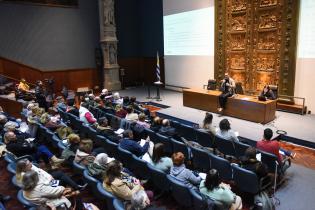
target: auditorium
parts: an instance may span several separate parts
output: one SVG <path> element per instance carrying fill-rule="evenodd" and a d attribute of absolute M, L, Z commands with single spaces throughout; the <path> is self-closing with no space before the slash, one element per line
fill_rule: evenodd
<path fill-rule="evenodd" d="M 0 210 L 243 210 L 313 210 L 315 205 L 315 97 L 313 85 L 315 78 L 315 32 L 315 1 L 308 0 L 0 0 Z"/>

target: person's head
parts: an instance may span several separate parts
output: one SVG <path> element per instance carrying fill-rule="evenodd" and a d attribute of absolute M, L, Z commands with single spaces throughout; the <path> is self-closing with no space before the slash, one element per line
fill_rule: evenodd
<path fill-rule="evenodd" d="M 8 119 L 7 118 L 5 115 L 0 114 L 0 124 L 3 125 L 7 122 Z"/>
<path fill-rule="evenodd" d="M 121 176 L 121 172 L 123 168 L 121 163 L 117 160 L 114 160 L 108 164 L 105 174 L 106 178 L 106 184 L 111 185 L 111 184 L 114 180 L 114 179 L 119 177 Z"/>
<path fill-rule="evenodd" d="M 250 147 L 246 149 L 245 153 L 245 157 L 248 159 L 256 159 L 256 152 L 257 154 L 256 148 L 252 147 Z"/>
<path fill-rule="evenodd" d="M 67 105 L 70 106 L 74 106 L 74 102 L 76 102 L 72 99 L 68 99 L 70 100 L 67 100 Z"/>
<path fill-rule="evenodd" d="M 28 191 L 30 191 L 34 189 L 38 183 L 39 179 L 37 172 L 30 170 L 32 171 L 28 171 L 23 175 L 22 182 L 23 186 L 23 190 Z"/>
<path fill-rule="evenodd" d="M 45 124 L 49 122 L 50 121 L 50 117 L 48 113 L 44 113 L 40 118 L 40 122 L 43 124 Z"/>
<path fill-rule="evenodd" d="M 35 83 L 39 86 L 43 86 L 43 82 L 40 80 L 39 80 Z"/>
<path fill-rule="evenodd" d="M 67 138 L 68 138 L 68 141 L 70 145 L 76 145 L 80 143 L 80 139 L 79 135 L 72 133 L 73 134 L 69 134 Z"/>
<path fill-rule="evenodd" d="M 92 94 L 89 94 L 88 96 L 90 100 L 94 100 L 95 98 L 94 94 L 90 93 Z"/>
<path fill-rule="evenodd" d="M 163 143 L 158 143 L 154 145 L 152 159 L 153 162 L 156 163 L 163 157 L 165 156 L 165 147 Z"/>
<path fill-rule="evenodd" d="M 170 121 L 167 119 L 163 119 L 162 124 L 162 126 L 170 126 Z"/>
<path fill-rule="evenodd" d="M 161 118 L 157 116 L 155 118 L 154 116 L 153 123 L 156 125 L 160 125 L 161 123 Z"/>
<path fill-rule="evenodd" d="M 265 85 L 263 91 L 265 92 L 263 93 L 267 93 L 270 89 L 269 85 Z"/>
<path fill-rule="evenodd" d="M 30 161 L 26 158 L 22 159 L 18 161 L 17 160 L 16 167 L 16 175 L 18 180 L 21 180 L 22 176 L 22 173 L 24 173 L 28 171 L 31 171 L 32 167 L 32 162 Z"/>
<path fill-rule="evenodd" d="M 23 78 L 21 78 L 21 83 L 26 83 L 26 80 Z"/>
<path fill-rule="evenodd" d="M 101 94 L 105 95 L 108 94 L 108 90 L 107 89 L 103 89 L 101 93 Z"/>
<path fill-rule="evenodd" d="M 227 80 L 229 79 L 229 74 L 227 73 L 224 74 L 224 79 Z"/>
<path fill-rule="evenodd" d="M 98 154 L 95 158 L 94 163 L 95 163 L 101 166 L 105 166 L 108 162 L 108 155 L 105 153 L 102 153 Z"/>
<path fill-rule="evenodd" d="M 106 117 L 102 117 L 98 119 L 98 122 L 99 126 L 106 127 L 108 126 L 108 121 Z"/>
<path fill-rule="evenodd" d="M 84 102 L 81 102 L 80 106 L 86 108 L 88 108 L 88 103 Z"/>
<path fill-rule="evenodd" d="M 4 126 L 4 130 L 6 131 L 10 131 L 14 132 L 16 129 L 16 127 L 18 127 L 17 123 L 16 123 L 12 121 L 9 121 L 5 123 Z"/>
<path fill-rule="evenodd" d="M 203 125 L 212 124 L 213 116 L 211 113 L 207 112 L 206 111 L 205 117 L 203 121 Z"/>
<path fill-rule="evenodd" d="M 223 131 L 227 131 L 231 129 L 229 121 L 226 119 L 224 119 L 220 121 L 219 126 L 220 130 Z"/>
<path fill-rule="evenodd" d="M 210 191 L 211 191 L 215 188 L 219 186 L 220 182 L 219 174 L 217 170 L 216 169 L 212 169 L 207 173 L 206 178 L 205 183 L 204 183 L 206 188 Z"/>
<path fill-rule="evenodd" d="M 133 107 L 132 106 L 128 106 L 126 109 L 127 113 L 129 114 L 133 113 Z"/>
<path fill-rule="evenodd" d="M 117 111 L 120 111 L 122 108 L 123 107 L 119 104 L 118 103 L 115 107 L 116 112 Z"/>
<path fill-rule="evenodd" d="M 266 128 L 264 131 L 264 139 L 269 141 L 269 139 L 270 141 L 273 135 L 273 131 L 269 128 Z"/>
<path fill-rule="evenodd" d="M 132 209 L 138 210 L 142 210 L 146 208 L 149 204 L 150 206 L 150 201 L 145 191 L 144 190 L 140 190 L 136 192 L 132 195 L 131 202 Z"/>
<path fill-rule="evenodd" d="M 126 138 L 133 139 L 133 134 L 132 130 L 128 129 L 124 131 L 123 134 L 123 138 Z"/>
<path fill-rule="evenodd" d="M 131 97 L 130 98 L 130 103 L 135 103 L 136 102 L 136 98 L 137 97 L 133 96 Z"/>
<path fill-rule="evenodd" d="M 5 133 L 4 138 L 4 142 L 7 144 L 11 142 L 15 142 L 17 139 L 15 133 L 11 131 L 9 131 Z"/>
<path fill-rule="evenodd" d="M 115 92 L 113 95 L 113 97 L 115 100 L 120 99 L 120 97 L 119 92 Z"/>
<path fill-rule="evenodd" d="M 144 113 L 140 113 L 138 117 L 139 121 L 144 122 L 146 118 L 146 115 Z"/>
<path fill-rule="evenodd" d="M 82 139 L 80 142 L 79 146 L 79 150 L 88 154 L 90 154 L 92 152 L 93 146 L 93 141 L 90 139 Z"/>
<path fill-rule="evenodd" d="M 184 163 L 185 157 L 183 153 L 181 152 L 177 152 L 173 154 L 172 157 L 173 164 L 176 166 L 180 166 Z"/>
<path fill-rule="evenodd" d="M 102 100 L 101 99 L 99 96 L 96 96 L 94 99 L 94 101 L 98 104 L 100 104 Z"/>
<path fill-rule="evenodd" d="M 0 112 L 3 112 L 3 109 L 1 105 L 0 108 Z"/>

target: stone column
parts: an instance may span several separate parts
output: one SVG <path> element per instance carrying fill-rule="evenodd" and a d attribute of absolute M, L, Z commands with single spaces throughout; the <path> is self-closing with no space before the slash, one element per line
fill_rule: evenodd
<path fill-rule="evenodd" d="M 99 0 L 100 28 L 100 40 L 103 53 L 104 67 L 104 87 L 109 90 L 121 90 L 121 83 L 119 79 L 119 66 L 117 62 L 117 43 L 118 41 L 116 35 L 116 29 L 114 11 L 114 0 Z"/>

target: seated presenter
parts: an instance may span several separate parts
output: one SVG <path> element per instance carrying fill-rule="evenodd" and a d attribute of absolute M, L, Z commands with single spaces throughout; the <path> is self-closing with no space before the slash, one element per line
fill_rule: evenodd
<path fill-rule="evenodd" d="M 225 73 L 224 79 L 223 79 L 221 84 L 221 88 L 220 88 L 222 92 L 219 97 L 219 103 L 220 107 L 218 109 L 219 112 L 222 112 L 224 108 L 225 110 L 225 105 L 227 101 L 227 98 L 233 96 L 235 92 L 235 81 L 230 77 L 228 73 Z"/>
<path fill-rule="evenodd" d="M 271 90 L 269 85 L 265 85 L 263 90 L 262 91 L 260 95 L 260 97 L 265 97 L 267 99 L 271 100 L 275 100 L 276 98 L 276 97 L 272 90 Z"/>

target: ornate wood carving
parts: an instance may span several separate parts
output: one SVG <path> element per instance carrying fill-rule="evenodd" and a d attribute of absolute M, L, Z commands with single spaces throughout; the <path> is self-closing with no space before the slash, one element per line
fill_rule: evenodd
<path fill-rule="evenodd" d="M 225 72 L 229 72 L 236 81 L 242 82 L 243 86 L 248 93 L 256 93 L 262 89 L 265 84 L 274 84 L 278 85 L 280 94 L 293 95 L 294 91 L 295 62 L 296 56 L 296 34 L 299 0 L 218 0 L 216 3 L 216 33 L 215 76 L 218 80 L 222 79 Z"/>

